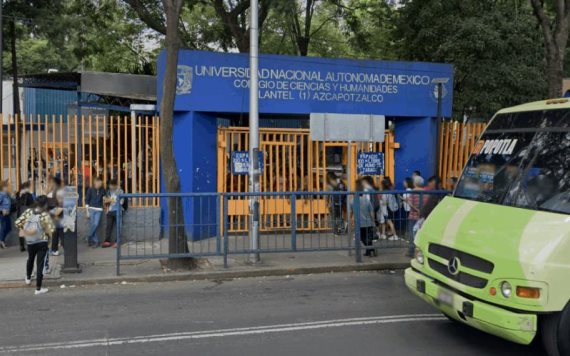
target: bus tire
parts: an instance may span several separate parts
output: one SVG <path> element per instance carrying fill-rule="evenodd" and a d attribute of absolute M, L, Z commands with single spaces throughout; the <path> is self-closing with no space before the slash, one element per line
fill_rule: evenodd
<path fill-rule="evenodd" d="M 566 306 L 561 315 L 559 324 L 558 329 L 558 345 L 560 356 L 570 356 L 570 301 Z"/>
<path fill-rule="evenodd" d="M 547 356 L 562 356 L 559 350 L 558 345 L 558 328 L 560 321 L 560 313 L 556 313 L 554 314 L 546 315 L 542 316 L 540 323 L 540 333 L 542 344 Z"/>

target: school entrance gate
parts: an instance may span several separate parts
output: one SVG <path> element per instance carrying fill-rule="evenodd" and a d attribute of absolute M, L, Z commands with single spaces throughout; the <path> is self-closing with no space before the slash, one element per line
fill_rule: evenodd
<path fill-rule="evenodd" d="M 449 79 L 443 86 L 441 102 L 441 113 L 445 118 L 451 115 L 453 67 L 447 64 L 382 61 L 367 61 L 325 58 L 270 55 L 259 55 L 259 117 L 271 120 L 308 120 L 313 113 L 384 115 L 390 132 L 387 143 L 400 143 L 400 148 L 364 145 L 355 149 L 382 151 L 386 154 L 387 172 L 399 189 L 404 178 L 419 170 L 427 177 L 437 172 L 437 123 L 438 109 L 437 84 L 442 78 Z M 235 54 L 180 50 L 178 58 L 176 96 L 174 106 L 174 131 L 172 143 L 175 154 L 179 172 L 181 191 L 189 193 L 242 192 L 247 189 L 247 175 L 239 176 L 230 174 L 229 156 L 236 151 L 247 151 L 248 143 L 245 128 L 219 128 L 221 118 L 238 118 L 240 126 L 248 126 L 249 76 L 248 54 Z M 323 178 L 326 171 L 342 172 L 342 165 L 346 163 L 346 142 L 330 143 L 309 142 L 308 130 L 272 129 L 262 131 L 261 147 L 266 165 L 263 170 L 262 190 L 275 192 L 294 191 L 316 192 L 325 189 Z M 313 199 L 309 204 L 302 200 L 291 207 L 276 197 L 262 203 L 261 207 L 269 218 L 262 222 L 262 228 L 277 228 L 291 224 L 287 215 L 291 208 L 299 211 L 292 217 L 307 216 L 299 224 L 306 228 L 320 228 L 325 207 L 324 199 Z M 192 205 L 184 210 L 185 224 L 192 225 L 204 216 L 218 216 L 215 206 L 204 208 Z M 248 228 L 243 222 L 249 207 L 235 199 L 230 210 L 234 217 L 231 230 L 242 231 Z M 164 51 L 158 59 L 157 102 L 161 102 L 166 59 Z M 165 206 L 162 206 L 162 217 L 166 217 Z M 290 127 L 294 125 L 284 124 L 279 127 Z"/>
<path fill-rule="evenodd" d="M 260 180 L 260 192 L 318 192 L 327 190 L 325 177 L 328 171 L 336 171 L 340 177 L 346 172 L 348 159 L 348 142 L 327 142 L 311 141 L 308 129 L 260 128 L 260 150 L 263 155 L 263 170 Z M 220 127 L 218 131 L 218 192 L 248 192 L 248 176 L 232 174 L 231 167 L 231 159 L 232 151 L 248 151 L 249 137 L 248 127 Z M 260 226 L 262 231 L 274 231 L 280 229 L 290 229 L 290 217 L 292 210 L 290 199 L 279 197 L 261 197 L 260 202 L 262 220 Z M 325 197 L 311 197 L 297 199 L 296 210 L 297 221 L 301 222 L 299 230 L 319 230 L 329 228 L 326 221 L 327 205 Z M 385 175 L 394 181 L 395 150 L 400 146 L 395 141 L 393 132 L 387 129 L 384 143 L 354 143 L 352 164 L 350 168 L 353 177 L 357 176 L 356 156 L 358 152 L 383 152 L 385 159 Z M 228 212 L 230 219 L 229 232 L 242 232 L 247 230 L 248 211 L 248 199 L 232 196 L 229 201 Z M 376 176 L 377 183 L 381 181 L 382 176 Z M 350 189 L 354 190 L 354 181 Z"/>

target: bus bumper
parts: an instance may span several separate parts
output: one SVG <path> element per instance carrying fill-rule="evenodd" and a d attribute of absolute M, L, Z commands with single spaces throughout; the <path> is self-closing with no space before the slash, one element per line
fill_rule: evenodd
<path fill-rule="evenodd" d="M 453 319 L 485 332 L 519 344 L 530 344 L 537 332 L 537 314 L 524 314 L 511 311 L 476 300 L 469 299 L 435 282 L 435 280 L 422 274 L 411 268 L 405 270 L 405 282 L 409 289 L 415 294 Z"/>

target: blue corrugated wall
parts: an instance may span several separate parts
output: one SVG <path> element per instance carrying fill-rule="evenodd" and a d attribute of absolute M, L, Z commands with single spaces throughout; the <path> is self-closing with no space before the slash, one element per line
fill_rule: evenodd
<path fill-rule="evenodd" d="M 62 115 L 66 116 L 68 112 L 68 106 L 77 102 L 77 95 L 75 91 L 70 91 L 46 89 L 24 88 L 24 96 L 23 101 L 24 105 L 23 110 L 24 114 L 58 115 L 56 116 Z"/>

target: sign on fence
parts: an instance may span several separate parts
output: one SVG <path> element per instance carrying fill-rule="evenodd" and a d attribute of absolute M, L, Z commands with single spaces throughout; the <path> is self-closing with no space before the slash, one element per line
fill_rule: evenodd
<path fill-rule="evenodd" d="M 233 151 L 232 154 L 231 167 L 232 175 L 249 175 L 249 151 Z M 259 166 L 260 170 L 263 171 L 264 165 L 264 156 L 263 152 L 258 152 L 258 156 Z"/>
<path fill-rule="evenodd" d="M 385 170 L 384 168 L 385 166 L 384 153 L 380 152 L 359 152 L 357 159 L 357 167 L 358 175 L 384 175 Z"/>

